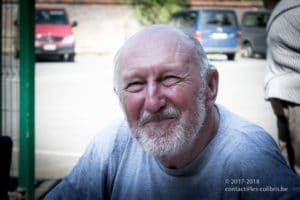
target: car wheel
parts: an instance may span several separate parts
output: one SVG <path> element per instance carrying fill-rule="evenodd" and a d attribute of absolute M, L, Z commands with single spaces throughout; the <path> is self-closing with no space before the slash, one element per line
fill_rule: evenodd
<path fill-rule="evenodd" d="M 73 53 L 74 54 L 69 54 L 68 57 L 68 61 L 70 62 L 74 62 L 75 58 L 75 54 Z"/>
<path fill-rule="evenodd" d="M 59 61 L 65 62 L 64 61 L 66 60 L 64 55 L 59 55 L 59 58 L 58 56 Z"/>
<path fill-rule="evenodd" d="M 228 61 L 229 60 L 234 60 L 235 58 L 235 53 L 229 53 L 231 54 L 227 54 Z"/>
<path fill-rule="evenodd" d="M 249 43 L 247 43 L 243 45 L 242 50 L 242 56 L 244 57 L 248 57 L 250 58 L 254 56 L 254 53 L 252 45 Z"/>

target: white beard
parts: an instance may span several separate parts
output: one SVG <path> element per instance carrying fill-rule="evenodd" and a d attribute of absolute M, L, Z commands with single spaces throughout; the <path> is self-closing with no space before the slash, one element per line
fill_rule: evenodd
<path fill-rule="evenodd" d="M 148 111 L 144 111 L 140 120 L 139 126 L 135 129 L 132 130 L 133 134 L 137 140 L 143 147 L 145 150 L 157 158 L 167 158 L 182 153 L 192 145 L 199 132 L 203 125 L 204 121 L 206 117 L 205 102 L 205 97 L 204 92 L 205 88 L 203 88 L 198 95 L 196 105 L 197 106 L 189 121 L 181 119 L 181 114 L 179 110 L 173 106 L 169 106 L 163 110 L 159 113 L 149 113 Z M 151 130 L 148 128 L 147 132 L 143 126 L 145 121 L 153 119 L 161 116 L 169 116 L 176 117 L 176 119 L 179 119 L 179 123 L 174 126 L 169 126 L 159 127 Z"/>

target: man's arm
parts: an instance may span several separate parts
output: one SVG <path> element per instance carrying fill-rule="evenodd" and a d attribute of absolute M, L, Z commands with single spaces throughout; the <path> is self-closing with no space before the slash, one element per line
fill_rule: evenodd
<path fill-rule="evenodd" d="M 118 146 L 122 145 L 124 141 L 119 141 L 125 139 L 123 138 L 117 137 L 119 129 L 119 125 L 115 125 L 109 127 L 96 136 L 91 142 L 84 153 L 70 173 L 51 191 L 47 195 L 45 199 L 47 200 L 60 199 L 66 199 L 70 200 L 75 199 L 108 199 L 109 191 L 110 184 L 112 175 L 117 168 L 118 159 L 120 155 L 111 155 L 114 154 L 120 154 L 120 151 L 117 152 Z"/>

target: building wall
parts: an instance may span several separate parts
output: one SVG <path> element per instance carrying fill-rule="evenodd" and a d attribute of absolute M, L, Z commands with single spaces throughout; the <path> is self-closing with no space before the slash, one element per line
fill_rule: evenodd
<path fill-rule="evenodd" d="M 63 4 L 55 5 L 39 4 L 36 6 L 62 6 L 66 8 L 69 14 L 69 17 L 71 21 L 77 20 L 79 26 L 72 28 L 76 38 L 76 53 L 85 53 L 108 54 L 116 52 L 123 43 L 127 39 L 135 32 L 142 27 L 134 17 L 132 11 L 128 5 L 113 4 Z"/>
<path fill-rule="evenodd" d="M 76 53 L 88 53 L 105 54 L 115 52 L 127 38 L 142 27 L 133 16 L 133 12 L 129 5 L 123 4 L 36 4 L 36 6 L 51 7 L 65 7 L 68 13 L 71 21 L 77 20 L 78 26 L 73 28 L 73 31 L 76 38 Z M 17 19 L 18 11 L 18 4 L 3 4 L 3 9 L 8 10 L 5 14 L 9 15 L 3 17 L 3 22 L 6 26 L 2 30 L 3 33 L 9 33 L 9 37 L 2 37 L 3 53 L 15 53 L 15 46 L 18 28 L 14 25 L 14 21 Z"/>

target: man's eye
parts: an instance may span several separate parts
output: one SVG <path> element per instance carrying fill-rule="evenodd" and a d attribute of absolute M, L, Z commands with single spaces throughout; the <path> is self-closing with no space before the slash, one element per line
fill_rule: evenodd
<path fill-rule="evenodd" d="M 131 82 L 133 83 L 129 83 L 126 88 L 127 91 L 130 92 L 138 92 L 143 89 L 144 85 L 144 83 L 142 82 Z"/>
<path fill-rule="evenodd" d="M 167 76 L 165 77 L 164 77 L 162 81 L 163 85 L 167 86 L 171 86 L 176 84 L 177 83 L 181 80 L 179 77 L 175 76 Z"/>

